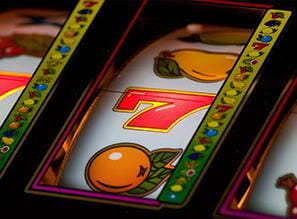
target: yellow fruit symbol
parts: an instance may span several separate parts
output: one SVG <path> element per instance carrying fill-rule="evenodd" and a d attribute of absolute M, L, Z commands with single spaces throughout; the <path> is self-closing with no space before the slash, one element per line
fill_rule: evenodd
<path fill-rule="evenodd" d="M 237 59 L 238 55 L 230 53 L 223 53 L 209 52 L 200 50 L 192 49 L 181 49 L 183 50 L 168 51 L 162 52 L 155 60 L 155 65 L 154 69 L 156 74 L 161 77 L 168 78 L 177 78 L 186 77 L 196 81 L 205 82 L 214 82 L 219 81 L 225 79 L 235 63 Z"/>
<path fill-rule="evenodd" d="M 159 149 L 151 152 L 144 147 L 140 145 L 132 143 L 121 143 L 117 144 L 111 145 L 99 151 L 92 156 L 87 165 L 85 172 L 86 180 L 89 186 L 95 191 L 99 191 L 111 193 L 125 193 L 126 195 L 137 196 L 143 196 L 156 190 L 170 175 L 173 168 L 170 165 L 182 151 L 179 149 Z"/>

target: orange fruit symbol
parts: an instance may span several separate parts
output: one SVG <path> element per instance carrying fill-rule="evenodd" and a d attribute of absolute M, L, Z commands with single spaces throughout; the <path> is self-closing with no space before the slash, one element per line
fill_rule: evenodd
<path fill-rule="evenodd" d="M 121 143 L 112 145 L 101 150 L 92 156 L 88 163 L 86 168 L 85 175 L 88 184 L 94 191 L 102 191 L 112 193 L 119 193 L 126 192 L 135 188 L 145 181 L 149 174 L 152 166 L 148 151 L 144 148 L 135 144 L 127 143 Z"/>

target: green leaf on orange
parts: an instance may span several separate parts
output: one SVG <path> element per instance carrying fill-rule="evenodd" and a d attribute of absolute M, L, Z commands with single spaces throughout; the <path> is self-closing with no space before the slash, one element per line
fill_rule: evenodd
<path fill-rule="evenodd" d="M 181 151 L 180 149 L 161 149 L 159 150 L 154 151 L 150 154 L 150 158 L 152 166 L 149 174 L 146 180 L 136 188 L 133 189 L 127 192 L 128 195 L 139 196 L 144 196 L 149 194 L 156 190 L 164 181 L 168 179 L 174 169 L 167 167 L 180 155 Z"/>

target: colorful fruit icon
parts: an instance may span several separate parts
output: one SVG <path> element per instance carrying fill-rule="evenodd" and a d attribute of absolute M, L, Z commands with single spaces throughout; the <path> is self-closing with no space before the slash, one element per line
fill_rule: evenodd
<path fill-rule="evenodd" d="M 221 113 L 216 113 L 214 114 L 213 114 L 211 118 L 215 120 L 220 120 L 225 118 L 226 117 L 225 114 Z"/>
<path fill-rule="evenodd" d="M 264 35 L 260 34 L 257 39 L 258 41 L 265 42 L 270 42 L 273 38 L 272 37 L 268 35 Z"/>
<path fill-rule="evenodd" d="M 34 105 L 36 103 L 35 100 L 30 98 L 31 99 L 28 99 L 24 101 L 24 105 L 29 106 Z"/>
<path fill-rule="evenodd" d="M 235 104 L 236 100 L 235 98 L 225 97 L 223 97 L 222 100 L 223 103 L 227 104 L 231 104 L 231 105 Z"/>
<path fill-rule="evenodd" d="M 39 91 L 43 91 L 47 89 L 48 87 L 48 85 L 44 84 L 38 84 L 36 83 L 33 88 Z"/>
<path fill-rule="evenodd" d="M 54 60 L 59 60 L 65 57 L 61 54 L 59 53 L 55 53 L 57 54 L 54 54 L 50 57 Z"/>
<path fill-rule="evenodd" d="M 78 12 L 78 13 L 83 15 L 90 14 L 93 12 L 91 9 L 83 9 Z"/>
<path fill-rule="evenodd" d="M 245 87 L 245 83 L 243 82 L 237 81 L 233 81 L 231 84 L 232 87 L 237 89 L 241 89 Z"/>
<path fill-rule="evenodd" d="M 20 127 L 22 125 L 20 123 L 16 122 L 12 122 L 9 124 L 9 128 L 14 129 L 16 129 Z"/>
<path fill-rule="evenodd" d="M 249 76 L 245 74 L 243 74 L 239 73 L 241 74 L 237 74 L 234 76 L 234 80 L 239 81 L 243 81 L 247 79 L 248 79 Z"/>
<path fill-rule="evenodd" d="M 2 139 L 1 139 L 4 144 L 9 145 L 13 144 L 14 143 L 14 139 L 10 137 L 2 137 Z"/>
<path fill-rule="evenodd" d="M 263 55 L 264 53 L 265 52 L 254 51 L 254 50 L 250 52 L 247 54 L 247 57 L 258 57 Z"/>
<path fill-rule="evenodd" d="M 226 95 L 229 96 L 235 96 L 239 94 L 240 93 L 236 90 L 233 89 L 226 91 Z"/>
<path fill-rule="evenodd" d="M 202 152 L 206 150 L 206 147 L 204 145 L 200 144 L 198 146 L 197 144 L 194 148 L 195 151 L 198 152 Z"/>
<path fill-rule="evenodd" d="M 67 53 L 72 49 L 70 47 L 66 46 L 58 46 L 57 51 L 61 52 L 62 53 Z"/>
<path fill-rule="evenodd" d="M 238 57 L 236 54 L 226 53 L 222 53 L 208 52 L 200 50 L 190 49 L 179 50 L 162 52 L 155 60 L 155 72 L 158 76 L 168 78 L 178 78 L 185 77 L 189 78 L 193 80 L 205 82 L 213 82 L 217 81 L 224 80 L 235 63 Z"/>
<path fill-rule="evenodd" d="M 3 154 L 8 152 L 10 148 L 8 147 L 10 146 L 4 146 L 0 148 L 1 153 L 3 153 Z"/>
<path fill-rule="evenodd" d="M 220 123 L 216 121 L 212 121 L 208 123 L 207 126 L 211 128 L 216 128 L 220 126 Z"/>
<path fill-rule="evenodd" d="M 170 187 L 171 191 L 176 192 L 181 192 L 183 189 L 182 185 L 176 184 Z"/>
<path fill-rule="evenodd" d="M 19 121 L 25 120 L 26 118 L 22 115 L 18 114 L 20 115 L 15 115 L 15 116 L 14 120 L 18 122 Z"/>
<path fill-rule="evenodd" d="M 281 12 L 272 12 L 271 15 L 272 19 L 285 18 L 285 14 Z"/>
<path fill-rule="evenodd" d="M 78 32 L 76 31 L 68 31 L 64 33 L 64 35 L 66 39 L 69 38 L 71 39 L 72 38 L 78 35 Z"/>
<path fill-rule="evenodd" d="M 128 195 L 139 196 L 143 196 L 156 190 L 169 176 L 173 168 L 170 164 L 174 161 L 181 152 L 181 149 L 160 149 L 151 152 L 141 145 L 130 143 L 121 143 L 108 146 L 94 154 L 88 162 L 85 173 L 87 183 L 93 190 L 111 193 L 124 193 Z"/>
<path fill-rule="evenodd" d="M 124 144 L 107 148 L 107 149 L 95 154 L 88 164 L 87 171 L 87 177 L 91 186 L 103 191 L 110 192 L 123 192 L 128 191 L 136 187 L 143 182 L 148 175 L 151 168 L 151 164 L 148 152 L 142 148 Z"/>
<path fill-rule="evenodd" d="M 95 1 L 84 1 L 85 6 L 87 7 L 91 7 L 99 3 Z"/>
<path fill-rule="evenodd" d="M 63 38 L 61 41 L 62 44 L 69 46 L 74 45 L 72 44 L 76 41 L 74 39 L 70 38 Z"/>
<path fill-rule="evenodd" d="M 271 21 L 267 21 L 264 25 L 270 27 L 277 27 L 281 25 L 281 21 L 277 20 L 269 20 Z"/>
<path fill-rule="evenodd" d="M 21 106 L 23 107 L 18 108 L 18 112 L 23 113 L 28 113 L 30 110 L 30 108 L 26 106 Z"/>
<path fill-rule="evenodd" d="M 274 33 L 279 29 L 275 28 L 267 27 L 268 28 L 263 28 L 265 29 L 261 30 L 261 33 L 266 34 L 270 34 Z"/>

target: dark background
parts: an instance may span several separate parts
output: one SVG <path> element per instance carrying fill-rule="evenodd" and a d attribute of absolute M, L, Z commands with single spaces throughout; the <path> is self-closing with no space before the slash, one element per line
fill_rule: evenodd
<path fill-rule="evenodd" d="M 71 216 L 81 213 L 93 215 L 97 217 L 118 216 L 122 218 L 134 217 L 167 218 L 182 218 L 188 215 L 199 218 L 211 218 L 216 206 L 222 197 L 243 159 L 251 150 L 251 146 L 286 85 L 291 78 L 297 66 L 295 59 L 290 53 L 296 49 L 296 33 L 295 29 L 296 23 L 294 15 L 264 66 L 261 70 L 255 88 L 232 128 L 203 178 L 199 186 L 188 205 L 181 209 L 163 209 L 159 211 L 153 211 L 127 207 L 44 196 L 28 194 L 24 191 L 34 173 L 83 93 L 87 87 L 93 83 L 97 75 L 106 62 L 140 3 L 138 0 L 130 1 L 121 1 L 107 0 L 82 42 L 65 68 L 52 97 L 4 176 L 0 181 L 1 208 L 6 209 L 15 209 L 12 214 L 22 210 L 21 214 L 38 217 L 36 211 L 42 211 L 45 215 L 59 216 L 63 214 Z M 128 57 L 158 36 L 175 28 L 190 22 L 206 22 L 254 28 L 260 21 L 262 11 L 252 14 L 250 10 L 239 10 L 233 7 L 210 6 L 206 5 L 197 10 L 185 1 L 153 1 L 144 10 L 140 20 L 135 25 L 114 61 L 119 66 L 125 62 L 124 58 Z M 70 10 L 71 12 L 77 1 L 64 0 L 30 1 L 13 0 L 4 2 L 1 10 L 17 7 L 49 7 Z M 292 9 L 294 1 L 283 1 L 278 7 Z M 293 96 L 288 103 L 288 107 L 293 101 Z M 258 1 L 262 3 L 269 1 Z"/>

